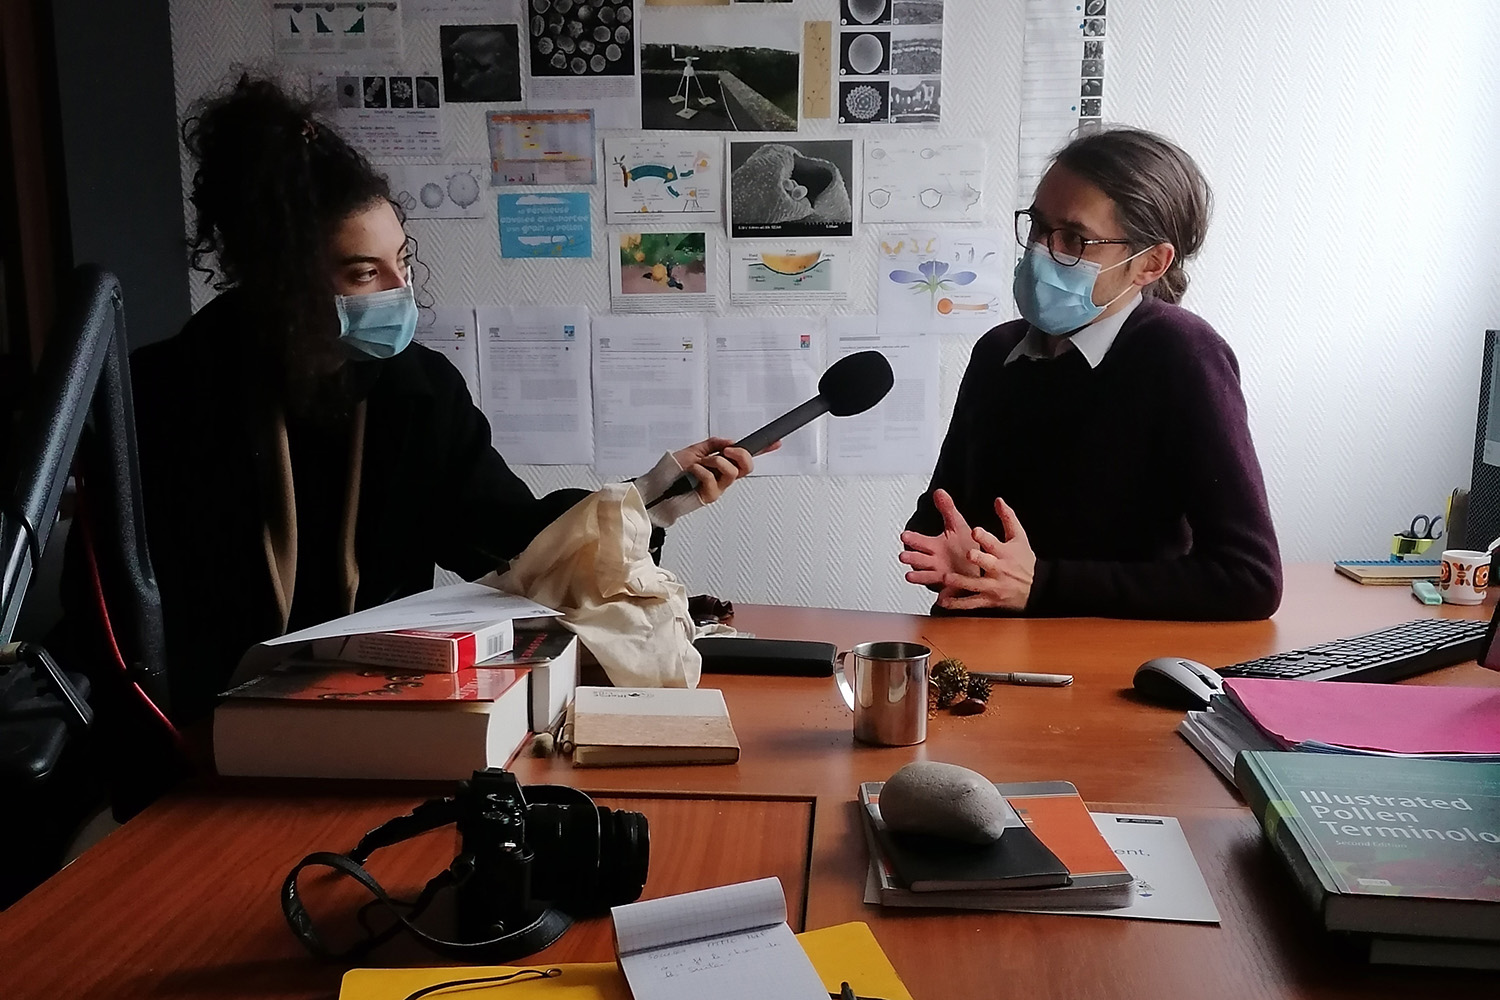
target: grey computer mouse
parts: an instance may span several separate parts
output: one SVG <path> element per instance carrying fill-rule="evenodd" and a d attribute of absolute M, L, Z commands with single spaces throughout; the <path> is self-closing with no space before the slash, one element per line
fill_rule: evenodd
<path fill-rule="evenodd" d="M 1222 681 L 1218 674 L 1199 662 L 1179 657 L 1159 657 L 1147 661 L 1137 668 L 1133 681 L 1135 690 L 1149 700 L 1172 707 L 1199 709 L 1206 708 L 1211 696 L 1222 692 Z"/>

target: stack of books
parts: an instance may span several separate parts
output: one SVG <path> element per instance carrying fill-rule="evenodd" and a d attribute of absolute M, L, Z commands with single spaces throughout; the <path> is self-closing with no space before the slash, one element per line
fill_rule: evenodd
<path fill-rule="evenodd" d="M 389 635 L 365 634 L 382 664 L 348 662 L 346 642 L 333 659 L 318 659 L 318 642 L 229 691 L 213 715 L 215 765 L 220 775 L 444 780 L 468 778 L 474 770 L 506 764 L 532 733 L 558 727 L 577 685 L 579 642 L 553 618 L 516 619 L 506 651 L 476 664 L 453 669 L 430 669 L 455 651 L 464 658 L 475 640 L 465 640 L 457 628 L 440 637 L 432 630 L 403 630 Z M 401 646 L 413 653 L 411 666 L 396 651 Z"/>
<path fill-rule="evenodd" d="M 1348 935 L 1376 963 L 1500 969 L 1500 764 L 1435 760 L 1376 758 L 1358 755 L 1248 751 L 1238 756 L 1235 781 L 1261 823 L 1268 841 L 1328 930 Z"/>
<path fill-rule="evenodd" d="M 977 846 L 894 833 L 886 828 L 878 806 L 883 781 L 862 783 L 858 793 L 871 859 L 867 899 L 872 895 L 884 906 L 1003 910 L 1103 910 L 1128 905 L 1134 896 L 1134 880 L 1101 834 L 1074 786 L 1065 781 L 996 784 L 1023 823 L 1007 829 L 994 844 Z"/>
<path fill-rule="evenodd" d="M 1291 751 L 1328 754 L 1456 760 L 1472 763 L 1500 763 L 1500 696 L 1494 689 L 1453 687 L 1236 678 L 1225 681 L 1225 694 L 1213 696 L 1206 711 L 1189 712 L 1177 731 L 1225 777 L 1234 781 L 1236 756 L 1245 751 Z"/>

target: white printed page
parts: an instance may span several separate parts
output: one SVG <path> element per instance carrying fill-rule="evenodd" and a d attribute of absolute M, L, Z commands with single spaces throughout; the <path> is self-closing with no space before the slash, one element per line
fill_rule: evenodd
<path fill-rule="evenodd" d="M 467 307 L 438 306 L 419 310 L 419 323 L 414 336 L 416 342 L 445 355 L 463 377 L 476 406 L 480 404 L 479 360 L 474 311 Z"/>
<path fill-rule="evenodd" d="M 589 360 L 590 319 L 586 307 L 511 307 L 485 307 L 478 310 L 480 378 L 483 410 L 490 423 L 493 446 L 509 464 L 561 465 L 591 463 L 594 459 Z"/>
<path fill-rule="evenodd" d="M 983 218 L 983 197 L 986 150 L 983 140 L 939 140 L 924 141 L 868 139 L 864 144 L 864 172 L 862 218 L 865 223 L 894 223 L 981 222 Z"/>
<path fill-rule="evenodd" d="M 786 923 L 785 899 L 779 879 L 768 878 L 612 908 L 618 955 L 635 1000 L 766 1000 L 821 1000 L 827 995 L 813 966 Z"/>
<path fill-rule="evenodd" d="M 713 317 L 709 318 L 709 428 L 712 435 L 739 440 L 816 395 L 821 374 L 821 321 L 803 317 Z M 820 469 L 820 418 L 783 439 L 781 449 L 755 458 L 755 475 L 815 475 Z"/>
<path fill-rule="evenodd" d="M 942 434 L 939 405 L 940 341 L 935 336 L 878 334 L 875 316 L 844 316 L 828 318 L 829 364 L 864 350 L 877 350 L 889 360 L 895 379 L 891 390 L 883 400 L 866 413 L 829 421 L 827 467 L 829 475 L 930 475 L 935 465 Z"/>
<path fill-rule="evenodd" d="M 678 450 L 708 437 L 708 424 L 705 400 L 706 364 L 704 320 L 696 317 L 635 317 L 602 315 L 594 318 L 592 364 L 594 394 L 595 470 L 602 476 L 639 476 L 653 467 L 665 452 Z"/>

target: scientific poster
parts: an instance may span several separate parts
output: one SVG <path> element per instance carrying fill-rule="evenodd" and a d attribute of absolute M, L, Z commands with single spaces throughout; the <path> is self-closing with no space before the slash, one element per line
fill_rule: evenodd
<path fill-rule="evenodd" d="M 717 223 L 722 217 L 723 142 L 716 136 L 685 136 L 656 139 L 610 137 L 604 139 L 606 216 L 607 224 L 684 223 Z"/>
<path fill-rule="evenodd" d="M 586 258 L 592 255 L 591 242 L 592 232 L 588 193 L 570 193 L 498 194 L 498 215 L 502 258 Z"/>
<path fill-rule="evenodd" d="M 900 233 L 881 237 L 877 266 L 879 330 L 882 334 L 983 333 L 1012 316 L 1012 287 L 1015 260 L 1013 236 L 992 229 Z"/>
<path fill-rule="evenodd" d="M 758 244 L 736 243 L 730 255 L 730 300 L 732 305 L 753 306 L 777 303 L 826 303 L 846 300 L 849 291 L 848 250 L 839 244 L 778 244 L 772 243 Z"/>

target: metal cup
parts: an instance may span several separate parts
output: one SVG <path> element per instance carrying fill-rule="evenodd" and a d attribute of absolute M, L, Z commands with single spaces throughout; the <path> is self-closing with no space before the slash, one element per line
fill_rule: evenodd
<path fill-rule="evenodd" d="M 863 643 L 838 653 L 839 672 L 834 675 L 845 702 L 853 712 L 853 733 L 856 740 L 869 744 L 888 746 L 904 746 L 922 743 L 926 737 L 929 648 L 917 643 L 897 641 Z"/>

